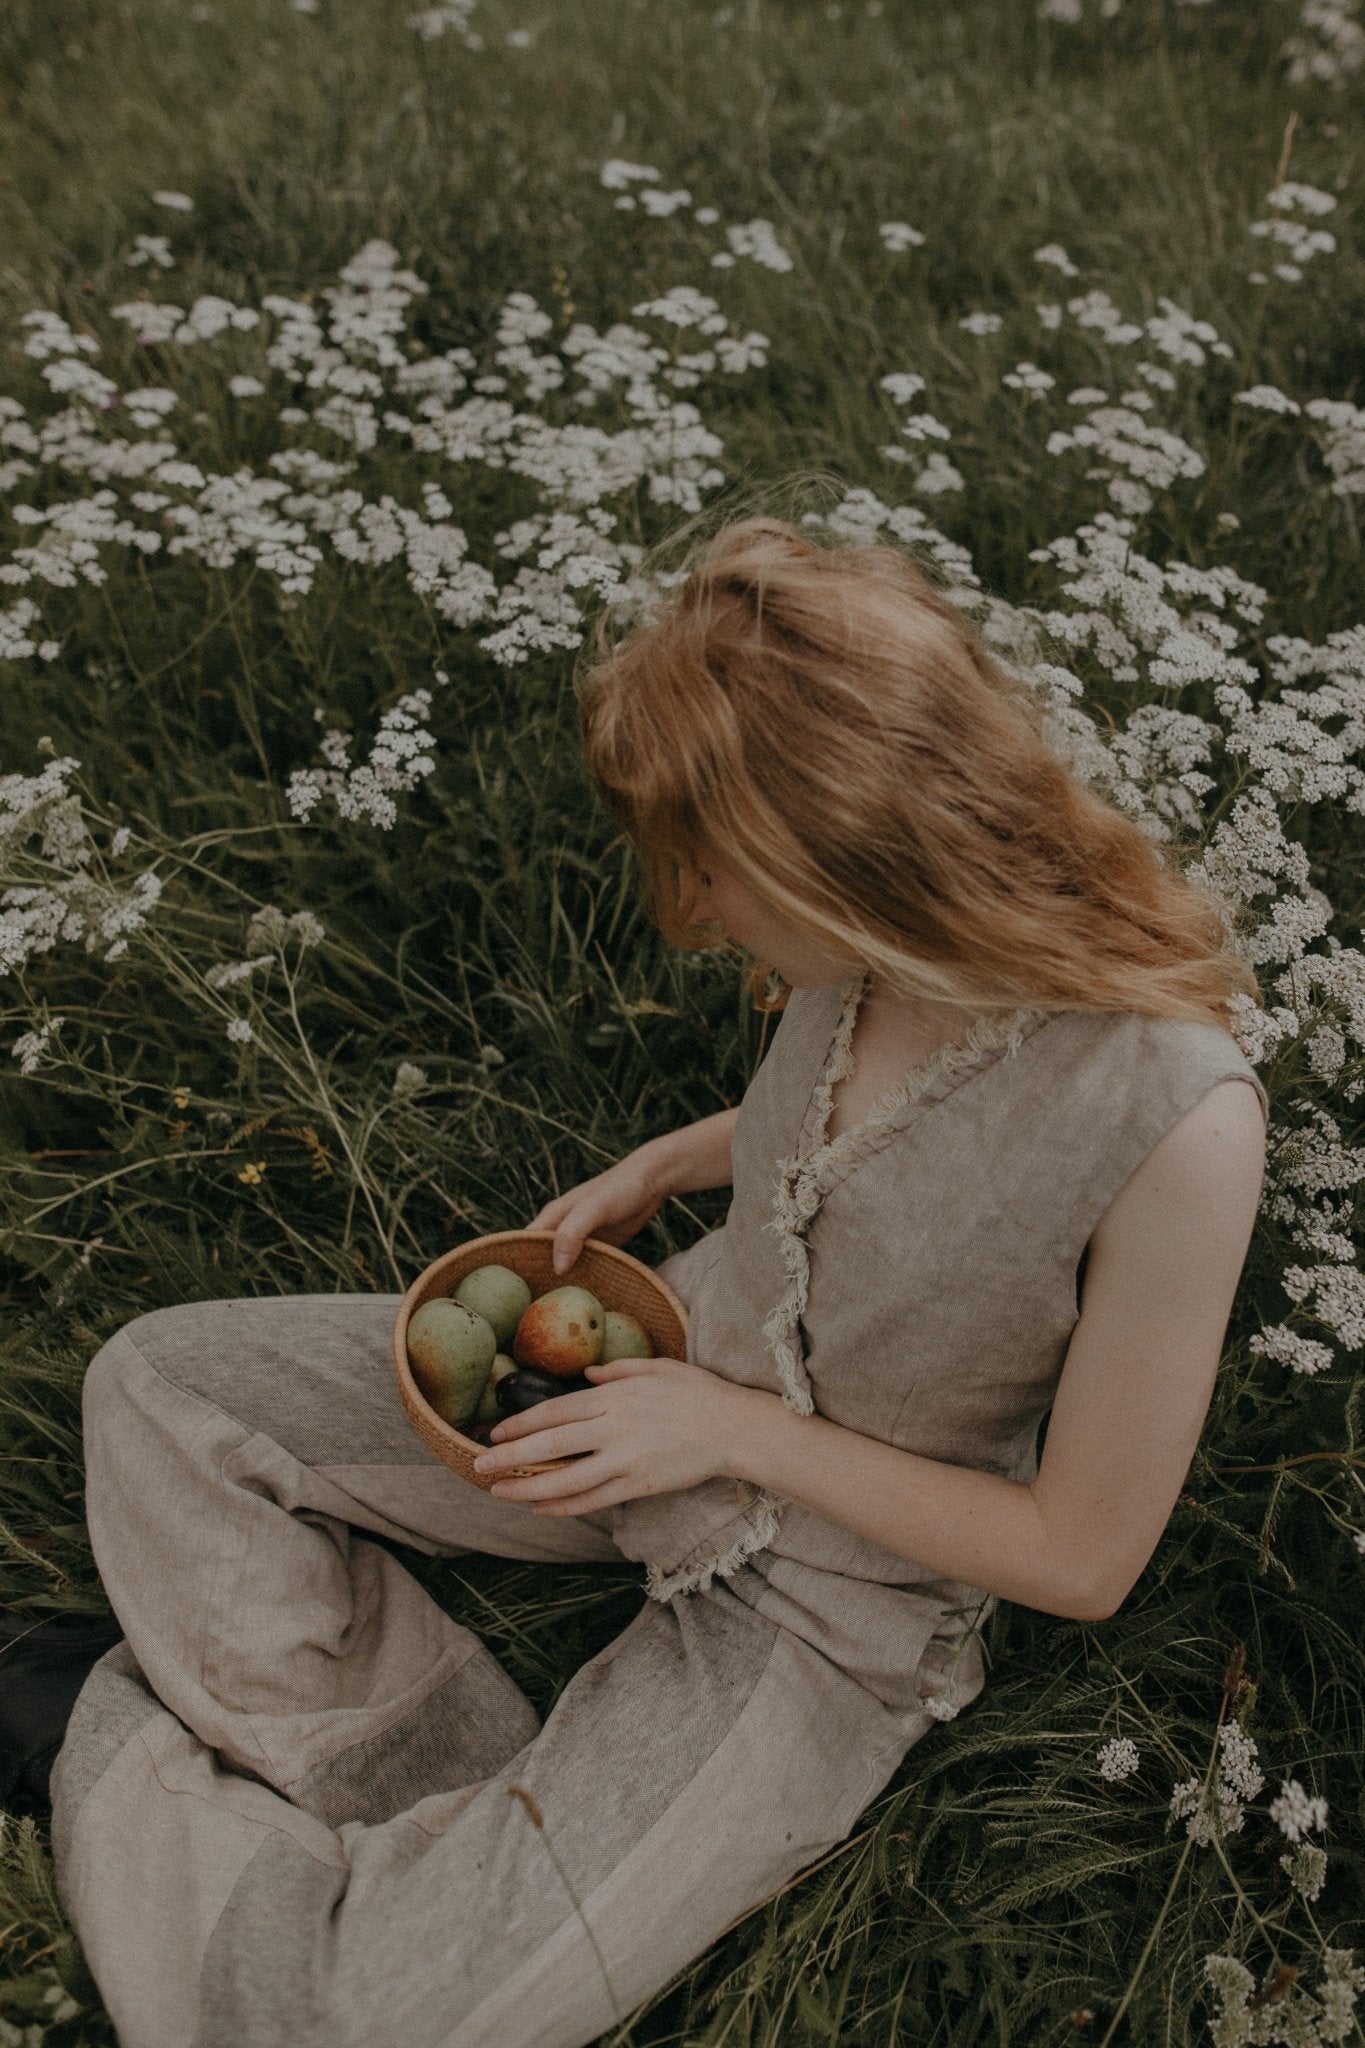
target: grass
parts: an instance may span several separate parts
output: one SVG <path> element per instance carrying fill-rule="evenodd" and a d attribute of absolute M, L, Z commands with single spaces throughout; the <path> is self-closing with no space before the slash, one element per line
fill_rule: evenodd
<path fill-rule="evenodd" d="M 0 115 L 15 147 L 0 185 L 0 385 L 36 418 L 54 409 L 20 321 L 42 307 L 97 337 L 105 375 L 176 390 L 171 426 L 186 457 L 221 475 L 297 444 L 354 462 L 369 500 L 442 480 L 478 559 L 545 503 L 526 473 L 282 429 L 278 382 L 259 406 L 232 400 L 225 378 L 262 366 L 256 333 L 149 349 L 109 311 L 125 299 L 320 295 L 363 243 L 383 236 L 427 284 L 405 327 L 420 355 L 469 346 L 486 368 L 506 294 L 530 292 L 563 337 L 576 319 L 603 331 L 682 281 L 718 297 L 735 333 L 768 335 L 767 361 L 688 391 L 721 447 L 708 503 L 811 467 L 899 504 L 907 475 L 881 454 L 903 422 L 879 378 L 914 368 L 968 484 L 926 512 L 1012 607 L 1067 609 L 1042 549 L 1107 507 L 1082 454 L 1047 457 L 1040 425 L 1075 427 L 1067 391 L 1130 376 L 1134 358 L 1074 319 L 1045 330 L 1033 307 L 1097 288 L 1139 322 L 1173 299 L 1232 348 L 1179 375 L 1154 418 L 1203 454 L 1204 470 L 1157 493 L 1132 542 L 1146 559 L 1228 567 L 1271 594 L 1239 639 L 1266 698 L 1273 636 L 1321 642 L 1359 619 L 1359 497 L 1333 491 L 1311 429 L 1232 401 L 1254 383 L 1362 404 L 1359 78 L 1291 84 L 1280 54 L 1298 5 L 1138 0 L 1067 26 L 1016 0 L 927 8 L 603 0 L 560 10 L 484 0 L 468 18 L 485 43 L 414 34 L 404 5 L 11 0 L 0 28 Z M 38 596 L 58 658 L 5 664 L 4 772 L 73 755 L 87 823 L 114 880 L 154 866 L 162 900 L 119 958 L 60 944 L 0 982 L 6 1041 L 60 1014 L 59 1058 L 3 1078 L 0 1596 L 35 1613 L 103 1604 L 82 1520 L 78 1390 L 86 1360 L 121 1322 L 161 1303 L 236 1294 L 398 1288 L 451 1240 L 509 1227 L 647 1137 L 739 1100 L 768 1039 L 729 957 L 670 953 L 643 915 L 633 861 L 583 780 L 567 647 L 502 666 L 409 584 L 402 561 L 362 567 L 326 553 L 307 594 L 282 593 L 269 567 L 107 545 L 105 581 L 0 593 Z M 1003 1604 L 991 1621 L 986 1693 L 917 1748 L 838 1854 L 732 1932 L 609 2039 L 615 2048 L 1116 2043 L 1177 2048 L 1206 2039 L 1215 2010 L 1202 1960 L 1228 1953 L 1304 2009 L 1327 1949 L 1358 1944 L 1365 1895 L 1360 1348 L 1341 1335 L 1328 1373 L 1299 1375 L 1248 1348 L 1264 1327 L 1325 1328 L 1288 1304 L 1281 1276 L 1312 1258 L 1272 1200 L 1258 1225 L 1204 1437 L 1158 1553 L 1117 1616 L 1090 1626 Z M 447 1610 L 479 1629 L 540 1710 L 636 1608 L 636 1573 L 404 1557 Z M 114 2038 L 55 1892 L 43 1827 L 9 1822 L 0 1852 L 0 2038 L 70 2048 Z M 435 769 L 400 797 L 392 831 L 288 807 L 289 774 L 316 762 L 320 719 L 368 741 L 382 709 L 427 685 Z M 1348 951 L 1364 920 L 1362 809 L 1288 795 L 1277 808 Z M 598 174 L 608 157 L 651 165 L 727 222 L 770 219 L 794 267 L 710 266 L 722 228 L 615 208 Z M 1229 1716 L 1256 1740 L 1268 1787 L 1240 1833 L 1203 1848 L 1168 1816 L 1173 1784 L 1210 1771 Z M 1250 285 L 1265 194 L 1286 176 L 1337 195 L 1336 249 L 1294 284 Z M 1358 1057 L 1324 1077 L 1296 1032 L 1262 1065 L 1276 1122 L 1299 1143 L 1328 1114 L 1345 1155 L 1359 1142 Z M 1266 1802 L 1288 1776 L 1330 1800 L 1327 1878 L 1316 1901 L 1287 1884 Z M 1218 722 L 1212 683 L 1128 682 L 1073 648 L 1088 712 L 1106 732 L 1152 702 Z M 287 948 L 250 989 L 207 989 L 205 968 L 242 958 L 245 921 L 266 903 L 321 919 L 323 945 Z M 726 1193 L 673 1200 L 630 1248 L 653 1264 L 724 1218 Z M 607 500 L 621 536 L 650 542 L 678 517 L 640 475 Z M 1259 772 L 1229 753 L 1202 810 L 1210 832 Z M 1096 1748 L 1118 1734 L 1137 1742 L 1142 1766 L 1120 1784 L 1096 1776 Z M 56 469 L 10 488 L 46 506 L 97 488 Z M 126 267 L 134 234 L 165 234 L 177 267 Z M 1024 358 L 1057 376 L 1042 404 L 1000 380 Z M 60 865 L 29 846 L 4 882 L 33 885 Z M 893 256 L 877 224 L 905 219 L 927 240 Z M 999 333 L 974 337 L 957 323 L 979 307 L 1002 313 Z M 1337 1178 L 1338 1231 L 1354 1230 L 1355 1180 Z M 1079 268 L 1072 280 L 1032 254 L 1057 241 Z M 586 417 L 615 431 L 627 422 L 615 392 Z M 428 1075 L 410 1098 L 390 1091 L 401 1060 Z M 254 1041 L 228 1043 L 226 1018 L 247 1012 Z M 192 216 L 153 203 L 166 188 L 193 197 Z M 131 868 L 104 851 L 126 826 Z M 5 517 L 7 552 L 33 536 Z"/>

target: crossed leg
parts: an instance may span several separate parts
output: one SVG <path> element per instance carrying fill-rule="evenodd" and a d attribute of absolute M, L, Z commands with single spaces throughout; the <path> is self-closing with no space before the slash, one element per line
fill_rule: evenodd
<path fill-rule="evenodd" d="M 117 1333 L 92 1362 L 86 1388 L 88 1510 L 96 1558 L 127 1640 L 97 1664 L 79 1700 L 54 1773 L 53 1846 L 64 1893 L 124 2048 L 361 2048 L 388 2038 L 414 2048 L 579 2048 L 651 1994 L 731 1922 L 846 1834 L 914 1738 L 907 1721 L 723 1585 L 645 1609 L 565 1687 L 543 1728 L 525 1697 L 472 1633 L 448 1618 L 372 1534 L 438 1552 L 609 1561 L 620 1555 L 594 1518 L 546 1520 L 470 1488 L 429 1455 L 401 1414 L 387 1348 L 396 1297 L 327 1295 L 194 1304 L 146 1315 Z"/>

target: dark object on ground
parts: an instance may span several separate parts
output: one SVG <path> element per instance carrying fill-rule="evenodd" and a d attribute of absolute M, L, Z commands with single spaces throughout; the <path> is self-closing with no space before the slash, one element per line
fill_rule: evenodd
<path fill-rule="evenodd" d="M 584 1376 L 556 1377 L 531 1367 L 523 1367 L 505 1376 L 496 1383 L 495 1397 L 504 1415 L 516 1414 L 539 1403 L 572 1392 L 586 1390 L 591 1384 Z"/>
<path fill-rule="evenodd" d="M 96 1660 L 123 1638 L 114 1618 L 72 1614 L 40 1617 L 14 1610 L 0 1608 L 0 1801 L 9 1811 L 41 1810 L 50 1804 L 49 1775 L 78 1694 Z"/>

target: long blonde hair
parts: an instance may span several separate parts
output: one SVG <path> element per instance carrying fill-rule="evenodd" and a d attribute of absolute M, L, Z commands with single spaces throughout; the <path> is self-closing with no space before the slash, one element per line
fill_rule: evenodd
<path fill-rule="evenodd" d="M 708 849 L 759 898 L 827 951 L 870 970 L 896 994 L 999 1010 L 1018 1006 L 1150 1013 L 1226 1026 L 1230 992 L 1264 1005 L 1253 970 L 1235 950 L 1238 912 L 1181 871 L 1193 852 L 1155 843 L 1139 825 L 1086 785 L 1046 740 L 1040 698 L 995 658 L 981 635 L 904 546 L 818 541 L 784 518 L 753 516 L 733 521 L 704 541 L 652 612 L 622 628 L 611 610 L 601 615 L 574 679 L 589 774 L 641 859 L 652 918 L 666 939 L 689 950 L 716 946 L 720 929 L 689 918 Z M 757 1008 L 782 1009 L 790 991 L 768 962 L 755 962 L 748 981 Z"/>

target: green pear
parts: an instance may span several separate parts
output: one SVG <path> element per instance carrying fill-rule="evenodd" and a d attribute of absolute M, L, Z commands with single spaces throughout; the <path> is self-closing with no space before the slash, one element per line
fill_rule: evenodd
<path fill-rule="evenodd" d="M 425 1400 L 443 1420 L 458 1428 L 478 1407 L 497 1348 L 496 1336 L 484 1317 L 449 1297 L 437 1297 L 421 1305 L 409 1319 L 406 1339 L 413 1376 Z"/>
<path fill-rule="evenodd" d="M 623 1312 L 608 1310 L 605 1316 L 605 1336 L 599 1362 L 604 1363 L 621 1358 L 647 1358 L 655 1355 L 650 1337 L 638 1321 Z"/>
<path fill-rule="evenodd" d="M 495 1356 L 473 1419 L 477 1422 L 491 1422 L 501 1419 L 502 1412 L 497 1403 L 496 1390 L 500 1381 L 518 1370 L 515 1359 L 506 1353 L 499 1352 Z"/>
<path fill-rule="evenodd" d="M 510 1343 L 520 1317 L 532 1298 L 531 1289 L 523 1278 L 507 1267 L 497 1264 L 488 1264 L 469 1270 L 453 1291 L 453 1299 L 483 1317 L 493 1328 L 498 1346 L 503 1347 Z"/>

